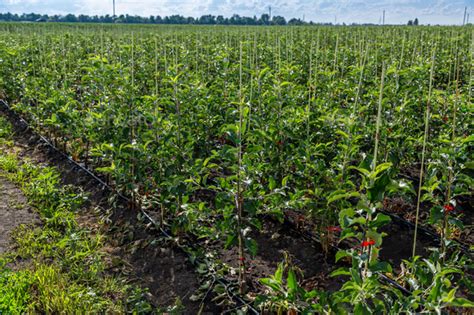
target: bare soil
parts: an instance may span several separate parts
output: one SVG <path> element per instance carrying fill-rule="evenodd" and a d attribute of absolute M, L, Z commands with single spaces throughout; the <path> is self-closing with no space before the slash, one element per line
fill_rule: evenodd
<path fill-rule="evenodd" d="M 325 252 L 319 243 L 309 241 L 301 237 L 291 226 L 268 219 L 263 221 L 263 226 L 261 231 L 251 233 L 251 237 L 257 242 L 257 255 L 253 257 L 246 255 L 247 281 L 247 286 L 250 296 L 256 297 L 259 294 L 263 294 L 267 289 L 257 280 L 274 274 L 277 268 L 279 263 L 283 262 L 286 256 L 297 271 L 300 282 L 306 290 L 319 289 L 317 290 L 335 291 L 339 289 L 345 281 L 339 277 L 333 278 L 328 275 L 338 267 L 335 263 L 335 252 L 331 250 Z M 239 256 L 236 248 L 225 249 L 222 244 L 216 244 L 215 248 L 217 249 L 220 259 L 225 263 L 230 266 L 237 269 L 239 265 Z"/>
<path fill-rule="evenodd" d="M 38 216 L 28 205 L 27 200 L 20 189 L 16 185 L 5 178 L 0 171 L 0 254 L 7 252 L 11 241 L 10 234 L 15 228 L 23 224 L 38 224 L 39 220 Z"/>

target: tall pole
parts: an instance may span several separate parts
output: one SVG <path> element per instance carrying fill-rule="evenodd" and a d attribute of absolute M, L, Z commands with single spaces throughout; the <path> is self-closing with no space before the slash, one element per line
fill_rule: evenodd
<path fill-rule="evenodd" d="M 117 16 L 116 15 L 115 6 L 115 0 L 113 0 L 113 17 Z"/>
<path fill-rule="evenodd" d="M 463 20 L 463 27 L 466 23 L 466 19 L 467 11 L 467 5 L 465 8 Z"/>
<path fill-rule="evenodd" d="M 385 25 L 385 10 L 383 10 L 383 14 L 382 25 Z"/>
<path fill-rule="evenodd" d="M 269 8 L 269 18 L 271 22 L 272 14 L 272 9 L 270 5 Z"/>

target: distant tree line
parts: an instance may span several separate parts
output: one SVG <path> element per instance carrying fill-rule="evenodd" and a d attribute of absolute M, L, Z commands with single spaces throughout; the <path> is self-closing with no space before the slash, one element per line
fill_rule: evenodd
<path fill-rule="evenodd" d="M 418 18 L 415 18 L 414 22 L 413 20 L 409 20 L 407 24 L 407 25 L 412 26 L 418 26 L 419 24 Z"/>
<path fill-rule="evenodd" d="M 163 16 L 153 16 L 145 17 L 128 15 L 120 15 L 114 17 L 110 15 L 95 16 L 70 14 L 64 15 L 52 15 L 31 13 L 25 14 L 0 13 L 0 21 L 18 21 L 41 22 L 67 22 L 71 23 L 75 22 L 88 23 L 123 23 L 146 24 L 189 24 L 212 25 L 303 25 L 316 24 L 312 22 L 306 22 L 300 19 L 294 18 L 287 21 L 283 16 L 275 16 L 271 17 L 267 14 L 262 14 L 259 19 L 255 16 L 251 17 L 242 16 L 235 14 L 230 17 L 225 17 L 221 15 L 216 16 L 212 15 L 204 15 L 198 18 L 190 17 L 186 17 L 179 15 Z M 327 23 L 329 26 L 333 23 Z"/>

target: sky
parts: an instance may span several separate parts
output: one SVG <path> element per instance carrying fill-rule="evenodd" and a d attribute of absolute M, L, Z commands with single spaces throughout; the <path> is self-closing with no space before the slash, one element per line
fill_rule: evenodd
<path fill-rule="evenodd" d="M 288 19 L 295 17 L 316 22 L 359 23 L 379 23 L 384 9 L 386 24 L 406 24 L 408 20 L 418 18 L 421 24 L 462 24 L 465 6 L 470 14 L 470 21 L 474 23 L 474 0 L 313 0 L 116 0 L 116 15 L 125 14 L 146 16 L 155 15 L 163 16 L 177 14 L 196 17 L 206 14 L 229 16 L 236 14 L 243 16 L 259 16 L 264 13 L 268 13 L 270 6 L 274 15 L 281 15 Z M 99 15 L 112 14 L 112 0 L 0 0 L 0 12 L 56 14 L 64 15 L 69 13 L 78 14 Z"/>

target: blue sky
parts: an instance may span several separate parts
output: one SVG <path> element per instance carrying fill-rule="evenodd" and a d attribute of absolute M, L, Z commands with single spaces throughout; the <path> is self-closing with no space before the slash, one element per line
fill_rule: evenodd
<path fill-rule="evenodd" d="M 474 0 L 329 0 L 116 0 L 116 6 L 117 14 L 126 14 L 147 16 L 152 15 L 166 15 L 179 14 L 187 16 L 197 16 L 208 14 L 230 16 L 234 13 L 247 16 L 259 15 L 268 12 L 268 6 L 272 6 L 272 15 L 282 15 L 288 18 L 296 17 L 319 22 L 359 22 L 378 23 L 384 9 L 386 13 L 386 23 L 405 24 L 408 20 L 416 17 L 424 24 L 462 24 L 464 9 L 466 5 L 471 16 L 469 21 L 474 21 Z M 80 14 L 103 15 L 112 12 L 112 0 L 0 0 L 0 12 L 27 13 L 31 12 L 53 14 L 65 14 L 69 13 Z"/>

